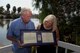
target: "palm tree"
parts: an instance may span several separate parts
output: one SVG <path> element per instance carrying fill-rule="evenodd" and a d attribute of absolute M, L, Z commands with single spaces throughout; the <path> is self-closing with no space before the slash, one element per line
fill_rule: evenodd
<path fill-rule="evenodd" d="M 18 10 L 18 15 L 20 13 L 21 9 L 21 7 L 18 7 L 17 12 Z"/>
<path fill-rule="evenodd" d="M 7 10 L 8 12 L 10 8 L 10 4 L 7 4 L 6 6 Z"/>
<path fill-rule="evenodd" d="M 16 13 L 16 6 L 13 6 L 13 12 Z"/>

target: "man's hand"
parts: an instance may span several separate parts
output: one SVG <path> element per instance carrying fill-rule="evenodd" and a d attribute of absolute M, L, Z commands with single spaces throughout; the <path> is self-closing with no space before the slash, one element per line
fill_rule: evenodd
<path fill-rule="evenodd" d="M 18 48 L 23 48 L 23 44 L 19 41 L 21 40 L 17 40 Z"/>

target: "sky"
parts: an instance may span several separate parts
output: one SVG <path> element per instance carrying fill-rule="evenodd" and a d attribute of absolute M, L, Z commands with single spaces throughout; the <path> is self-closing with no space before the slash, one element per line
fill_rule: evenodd
<path fill-rule="evenodd" d="M 6 10 L 6 4 L 8 4 L 9 3 L 11 7 L 10 10 L 12 10 L 12 7 L 15 6 L 16 6 L 16 8 L 21 7 L 24 8 L 22 7 L 29 8 L 30 8 L 32 12 L 32 13 L 37 14 L 38 14 L 38 11 L 40 11 L 35 9 L 34 11 L 34 7 L 32 5 L 33 0 L 0 0 L 0 6 L 3 6 Z"/>

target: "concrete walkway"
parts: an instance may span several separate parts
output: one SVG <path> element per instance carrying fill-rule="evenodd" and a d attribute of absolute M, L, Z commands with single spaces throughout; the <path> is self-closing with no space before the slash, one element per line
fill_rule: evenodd
<path fill-rule="evenodd" d="M 71 52 L 74 53 L 79 53 L 77 52 Z"/>

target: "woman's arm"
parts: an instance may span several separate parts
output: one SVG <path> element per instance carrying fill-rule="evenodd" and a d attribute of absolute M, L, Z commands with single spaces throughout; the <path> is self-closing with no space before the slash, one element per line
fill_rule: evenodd
<path fill-rule="evenodd" d="M 60 38 L 59 31 L 57 27 L 56 29 L 56 38 L 57 36 L 56 40 L 58 41 Z"/>

